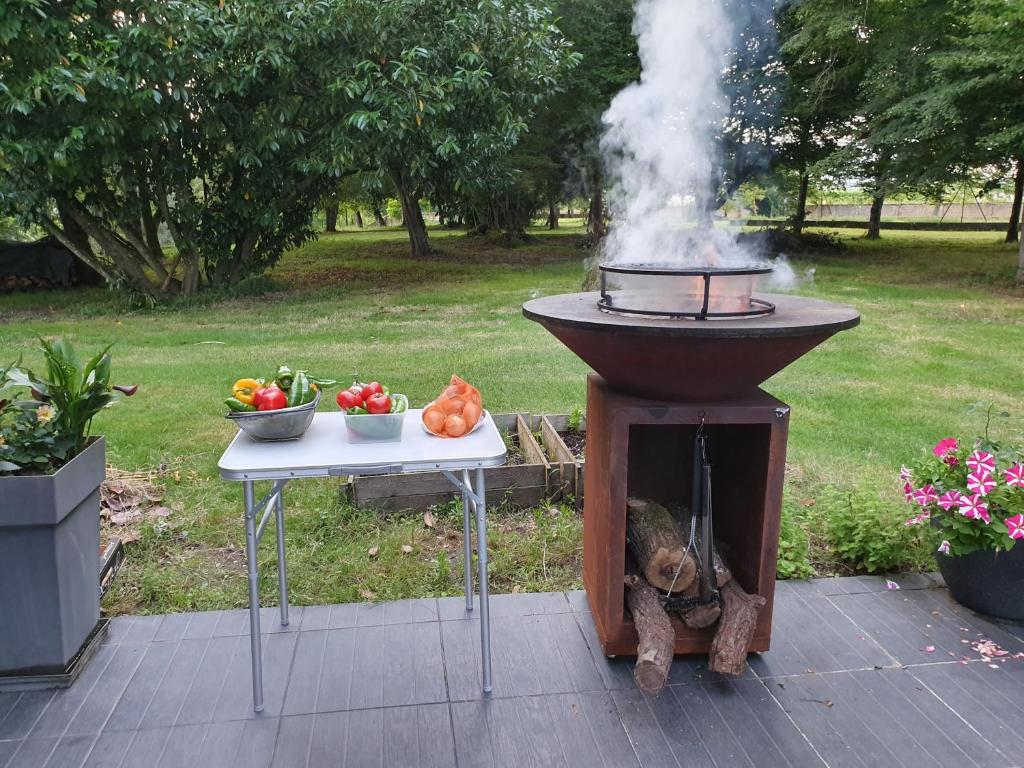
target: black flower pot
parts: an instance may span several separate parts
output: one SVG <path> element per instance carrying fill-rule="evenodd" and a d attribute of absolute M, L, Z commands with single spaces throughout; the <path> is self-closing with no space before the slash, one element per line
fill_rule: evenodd
<path fill-rule="evenodd" d="M 937 553 L 936 558 L 939 569 L 953 597 L 961 604 L 978 612 L 1007 619 L 1024 620 L 1024 542 L 1019 542 L 1011 551 L 994 552 L 986 550 L 955 557 Z"/>

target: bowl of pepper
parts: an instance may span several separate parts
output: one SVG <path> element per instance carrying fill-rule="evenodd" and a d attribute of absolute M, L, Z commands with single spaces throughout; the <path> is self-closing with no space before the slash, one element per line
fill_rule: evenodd
<path fill-rule="evenodd" d="M 355 440 L 392 441 L 400 439 L 406 413 L 408 409 L 408 400 L 405 394 L 392 394 L 377 381 L 366 384 L 355 382 L 348 390 L 342 390 L 337 396 L 338 403 L 345 413 L 344 419 L 350 438 Z"/>
<path fill-rule="evenodd" d="M 315 379 L 302 370 L 293 373 L 287 366 L 280 366 L 273 380 L 267 385 L 264 380 L 248 378 L 238 379 L 232 389 L 232 396 L 224 401 L 230 410 L 226 417 L 234 422 L 238 428 L 257 441 L 279 441 L 300 439 L 312 422 L 323 387 L 335 383 L 331 380 Z"/>

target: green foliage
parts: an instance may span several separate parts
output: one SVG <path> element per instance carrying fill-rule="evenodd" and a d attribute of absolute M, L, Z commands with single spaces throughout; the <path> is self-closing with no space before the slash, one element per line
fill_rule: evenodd
<path fill-rule="evenodd" d="M 917 569 L 929 554 L 922 545 L 922 536 L 917 528 L 904 525 L 905 516 L 898 506 L 874 493 L 862 490 L 829 488 L 818 495 L 816 505 L 826 524 L 831 545 L 842 559 L 854 568 L 871 573 Z"/>
<path fill-rule="evenodd" d="M 45 362 L 44 376 L 40 377 L 16 363 L 0 372 L 0 395 L 13 397 L 31 392 L 31 399 L 3 400 L 0 417 L 0 471 L 7 472 L 56 469 L 79 453 L 85 448 L 93 418 L 103 409 L 112 405 L 125 394 L 134 394 L 135 389 L 131 387 L 114 388 L 110 381 L 111 363 L 108 346 L 83 365 L 71 344 L 63 339 L 52 342 L 42 339 L 41 346 Z"/>
<path fill-rule="evenodd" d="M 788 507 L 784 507 L 781 523 L 778 557 L 776 572 L 778 579 L 803 579 L 816 575 L 810 561 L 809 542 L 807 533 Z"/>

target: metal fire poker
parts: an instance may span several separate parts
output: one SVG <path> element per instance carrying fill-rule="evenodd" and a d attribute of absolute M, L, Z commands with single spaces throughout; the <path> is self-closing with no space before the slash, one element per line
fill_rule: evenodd
<path fill-rule="evenodd" d="M 665 609 L 669 611 L 684 611 L 694 607 L 716 603 L 721 600 L 714 572 L 713 549 L 713 521 L 711 491 L 711 466 L 707 456 L 706 438 L 703 418 L 695 435 L 692 467 L 691 514 L 690 536 L 686 550 L 670 586 L 669 594 L 661 597 Z M 692 551 L 697 559 L 699 578 L 699 595 L 695 597 L 672 597 L 671 593 L 682 567 L 686 555 Z M 698 546 L 696 534 L 699 525 L 702 537 Z"/>

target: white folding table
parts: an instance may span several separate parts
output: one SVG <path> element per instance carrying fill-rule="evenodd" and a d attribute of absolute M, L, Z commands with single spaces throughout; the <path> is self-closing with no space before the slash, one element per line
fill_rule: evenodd
<path fill-rule="evenodd" d="M 367 441 L 348 435 L 342 412 L 316 414 L 307 432 L 297 441 L 259 442 L 239 431 L 222 456 L 218 465 L 222 479 L 242 482 L 245 513 L 254 709 L 263 710 L 262 655 L 258 585 L 258 546 L 273 514 L 276 522 L 281 624 L 288 625 L 288 599 L 284 529 L 284 490 L 289 481 L 300 478 L 349 476 L 440 470 L 461 494 L 463 505 L 465 598 L 467 612 L 473 609 L 470 513 L 471 506 L 475 514 L 478 543 L 478 579 L 479 583 L 483 692 L 488 695 L 492 691 L 489 625 L 489 607 L 485 487 L 484 468 L 505 464 L 506 446 L 492 419 L 485 413 L 481 425 L 470 434 L 454 440 L 430 436 L 421 426 L 421 409 L 408 410 L 400 439 L 392 441 Z M 255 495 L 255 481 L 273 481 L 272 489 L 257 502 Z M 470 470 L 475 470 L 475 483 L 470 480 Z"/>

